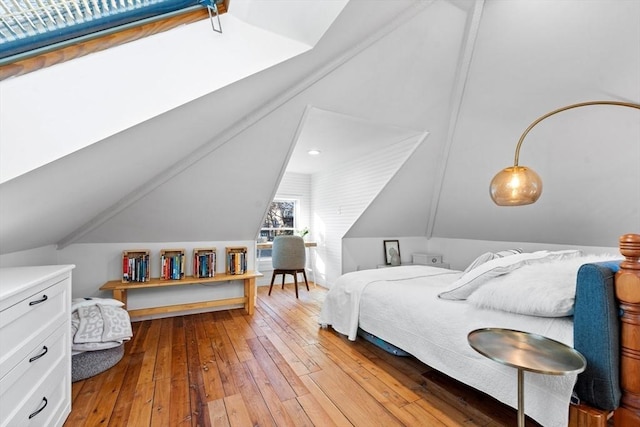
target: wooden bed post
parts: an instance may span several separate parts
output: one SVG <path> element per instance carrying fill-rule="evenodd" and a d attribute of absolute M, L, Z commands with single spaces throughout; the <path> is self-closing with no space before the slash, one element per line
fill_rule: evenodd
<path fill-rule="evenodd" d="M 621 319 L 621 347 L 620 374 L 622 393 L 621 404 L 614 414 L 614 427 L 640 426 L 640 234 L 627 234 L 620 237 L 619 244 L 621 254 L 625 257 L 615 278 L 615 292 L 623 312 Z"/>

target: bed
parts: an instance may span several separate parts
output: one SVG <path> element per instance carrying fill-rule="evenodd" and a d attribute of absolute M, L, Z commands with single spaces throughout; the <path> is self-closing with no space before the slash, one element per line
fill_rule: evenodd
<path fill-rule="evenodd" d="M 576 348 L 587 358 L 587 369 L 579 375 L 556 376 L 526 373 L 525 378 L 525 413 L 544 426 L 605 425 L 611 412 L 616 426 L 640 425 L 640 342 L 640 235 L 634 234 L 620 237 L 621 254 L 587 255 L 574 251 L 539 251 L 532 253 L 489 253 L 481 255 L 464 272 L 428 266 L 404 266 L 347 273 L 340 277 L 328 292 L 319 317 L 321 326 L 329 326 L 353 340 L 363 331 L 393 349 L 410 354 L 438 371 L 490 395 L 511 407 L 517 408 L 516 369 L 492 361 L 472 349 L 467 343 L 467 334 L 474 329 L 496 327 L 520 330 L 543 335 Z"/>

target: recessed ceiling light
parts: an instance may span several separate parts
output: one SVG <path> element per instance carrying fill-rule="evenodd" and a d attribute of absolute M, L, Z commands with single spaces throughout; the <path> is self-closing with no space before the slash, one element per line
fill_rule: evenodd
<path fill-rule="evenodd" d="M 313 156 L 318 155 L 322 152 L 321 151 L 316 149 L 313 149 L 308 151 L 308 154 Z"/>

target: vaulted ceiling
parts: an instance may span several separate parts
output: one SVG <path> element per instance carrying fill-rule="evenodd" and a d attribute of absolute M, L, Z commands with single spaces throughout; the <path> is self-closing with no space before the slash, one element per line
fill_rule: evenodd
<path fill-rule="evenodd" d="M 438 0 L 432 2 L 353 0 L 335 7 L 336 15 L 329 28 L 294 56 L 100 138 L 97 142 L 0 184 L 0 254 L 52 244 L 205 240 L 251 240 L 298 141 L 325 132 L 325 138 L 348 121 L 377 131 L 396 129 L 399 134 L 430 134 L 350 231 L 351 236 L 398 235 L 614 246 L 617 235 L 640 230 L 640 115 L 636 110 L 594 107 L 568 112 L 544 122 L 527 138 L 520 161 L 535 168 L 545 180 L 545 193 L 537 204 L 521 208 L 497 208 L 488 198 L 488 183 L 495 172 L 511 163 L 515 144 L 522 130 L 537 117 L 562 105 L 592 99 L 621 99 L 640 102 L 640 3 L 633 0 L 553 1 L 519 0 L 456 1 Z M 110 69 L 137 69 L 137 61 L 144 62 L 144 48 L 125 63 L 107 63 L 101 75 L 89 76 L 97 82 L 110 79 Z M 176 83 L 185 79 L 208 79 L 215 66 L 192 69 L 187 67 L 174 74 Z M 144 102 L 144 97 L 132 89 L 128 98 L 107 101 L 116 117 L 119 105 Z M 395 225 L 384 220 L 390 206 L 408 213 L 407 220 Z M 0 99 L 0 127 L 13 118 L 8 104 Z M 77 111 L 101 111 L 101 99 L 90 98 Z M 162 38 L 165 47 L 181 37 L 184 28 L 170 31 Z M 35 105 L 50 94 L 44 91 L 25 95 L 25 101 Z M 310 106 L 321 113 L 317 121 L 304 121 Z M 0 154 L 21 140 L 0 141 Z M 21 81 L 0 82 L 0 94 Z M 74 125 L 65 124 L 62 134 L 74 135 Z M 132 51 L 150 41 L 130 43 Z M 59 81 L 73 91 L 75 81 Z M 311 133 L 311 125 L 322 123 L 322 128 Z M 39 109 L 30 121 L 47 114 Z M 38 79 L 36 74 L 15 79 Z M 209 221 L 200 224 L 203 213 Z"/>

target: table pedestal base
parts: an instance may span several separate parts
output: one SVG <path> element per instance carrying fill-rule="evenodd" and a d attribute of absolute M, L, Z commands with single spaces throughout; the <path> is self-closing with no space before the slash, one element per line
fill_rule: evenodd
<path fill-rule="evenodd" d="M 517 376 L 518 386 L 518 411 L 517 415 L 518 423 L 518 427 L 525 427 L 525 421 L 524 398 L 524 370 L 519 368 L 517 371 L 518 372 Z"/>

